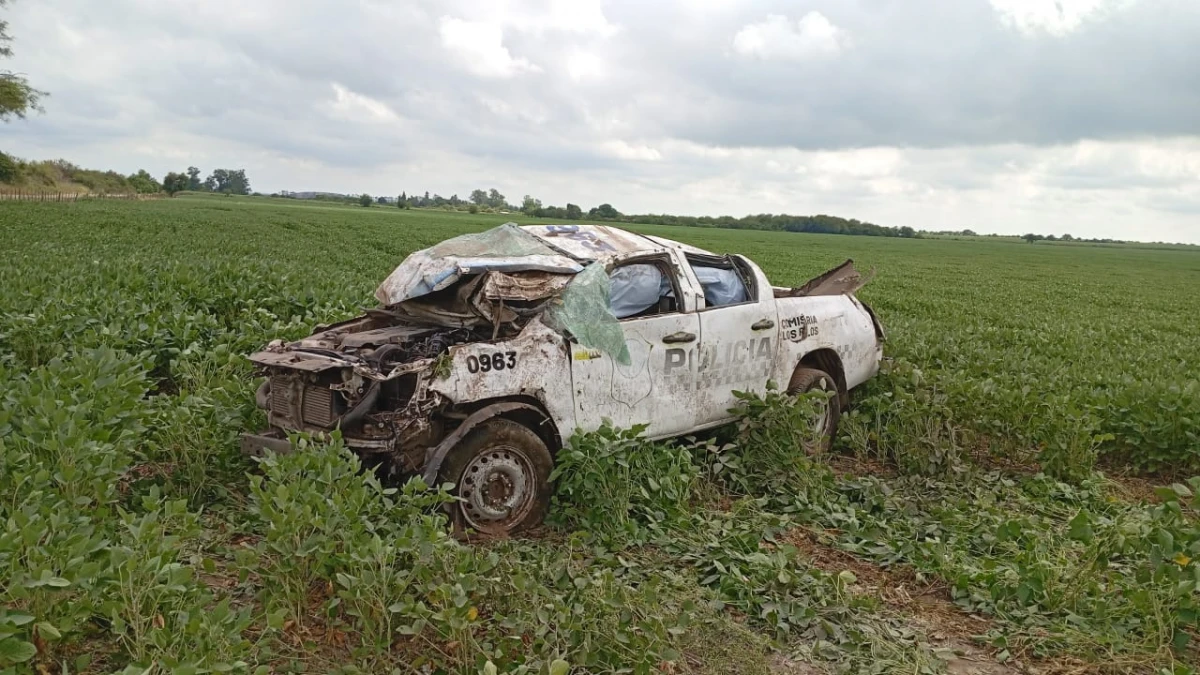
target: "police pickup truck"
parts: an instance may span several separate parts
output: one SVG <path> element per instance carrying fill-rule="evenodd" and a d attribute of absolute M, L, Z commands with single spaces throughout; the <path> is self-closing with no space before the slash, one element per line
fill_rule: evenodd
<path fill-rule="evenodd" d="M 269 430 L 243 436 L 243 448 L 249 453 L 295 451 L 291 435 L 341 432 L 345 444 L 388 477 L 423 475 L 427 483 L 454 483 L 458 499 L 452 514 L 457 527 L 488 535 L 506 535 L 540 523 L 548 507 L 555 454 L 575 432 L 598 429 L 606 420 L 619 427 L 644 425 L 650 439 L 676 437 L 731 422 L 737 392 L 764 392 L 770 382 L 785 383 L 789 393 L 824 389 L 831 393 L 812 423 L 829 443 L 851 390 L 877 374 L 885 332 L 870 308 L 854 296 L 864 281 L 849 261 L 797 288 L 775 287 L 756 264 L 742 255 L 718 255 L 674 241 L 599 225 L 509 225 L 460 236 L 410 255 L 376 290 L 379 307 L 290 343 L 275 341 L 250 357 L 264 379 L 255 398 L 268 417 Z"/>

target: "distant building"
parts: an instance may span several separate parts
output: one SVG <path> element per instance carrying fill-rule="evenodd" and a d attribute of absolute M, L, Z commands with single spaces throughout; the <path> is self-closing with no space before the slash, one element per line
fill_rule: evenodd
<path fill-rule="evenodd" d="M 291 197 L 298 199 L 315 199 L 319 198 L 332 199 L 344 199 L 348 197 L 348 195 L 338 193 L 314 191 L 303 191 L 288 193 Z"/>

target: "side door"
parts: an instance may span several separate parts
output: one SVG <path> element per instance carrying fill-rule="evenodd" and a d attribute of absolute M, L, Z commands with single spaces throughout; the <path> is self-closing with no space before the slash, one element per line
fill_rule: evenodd
<path fill-rule="evenodd" d="M 580 430 L 589 431 L 600 427 L 606 418 L 619 427 L 647 424 L 646 435 L 652 438 L 670 437 L 691 431 L 698 423 L 698 410 L 691 401 L 695 385 L 694 363 L 688 357 L 700 340 L 700 320 L 695 311 L 695 294 L 687 285 L 683 270 L 672 256 L 664 254 L 618 261 L 610 271 L 610 305 L 621 324 L 630 358 L 628 364 L 619 363 L 612 355 L 571 342 L 569 347 L 576 422 Z"/>
<path fill-rule="evenodd" d="M 696 283 L 703 291 L 703 304 L 698 310 L 701 334 L 697 370 L 697 400 L 702 416 L 699 426 L 713 426 L 730 420 L 733 416 L 729 411 L 739 403 L 733 391 L 765 392 L 767 383 L 778 376 L 777 369 L 779 345 L 775 299 L 768 281 L 759 269 L 742 256 L 708 256 L 688 254 L 686 260 Z"/>

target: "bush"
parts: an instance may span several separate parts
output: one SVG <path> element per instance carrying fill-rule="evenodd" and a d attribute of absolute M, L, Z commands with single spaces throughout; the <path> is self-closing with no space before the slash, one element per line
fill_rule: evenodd
<path fill-rule="evenodd" d="M 939 475 L 963 468 L 966 453 L 963 447 L 970 443 L 974 435 L 959 424 L 947 393 L 929 382 L 922 371 L 906 360 L 900 359 L 884 365 L 878 376 L 859 393 L 853 410 L 841 419 L 842 433 L 850 449 L 860 457 L 873 458 L 893 465 L 906 474 Z"/>
<path fill-rule="evenodd" d="M 480 587 L 480 575 L 488 570 L 489 563 L 453 540 L 438 508 L 452 499 L 445 491 L 430 491 L 416 478 L 401 489 L 384 488 L 372 472 L 363 473 L 359 462 L 337 435 L 328 446 L 300 439 L 296 452 L 285 456 L 269 456 L 261 461 L 263 475 L 252 477 L 250 510 L 263 537 L 257 551 L 264 576 L 264 597 L 274 625 L 282 625 L 286 616 L 300 626 L 319 618 L 346 625 L 364 646 L 384 655 L 399 637 L 431 633 L 438 640 L 466 645 L 467 632 L 478 613 L 473 599 Z M 313 594 L 313 588 L 328 590 Z"/>
<path fill-rule="evenodd" d="M 12 157 L 5 153 L 0 152 L 0 182 L 13 183 L 19 179 L 20 175 L 20 169 L 19 165 Z"/>
<path fill-rule="evenodd" d="M 552 517 L 562 523 L 591 532 L 605 541 L 618 546 L 644 542 L 663 527 L 685 516 L 699 473 L 687 447 L 669 443 L 650 443 L 641 438 L 645 425 L 619 431 L 607 424 L 597 431 L 572 437 L 568 446 L 558 453 L 552 479 L 557 485 Z"/>
<path fill-rule="evenodd" d="M 129 494 L 133 459 L 148 419 L 149 355 L 129 356 L 107 347 L 59 356 L 19 377 L 0 368 L 0 379 L 7 383 L 0 397 L 0 494 L 7 495 L 0 506 L 0 604 L 21 609 L 20 613 L 0 611 L 0 668 L 33 657 L 29 647 L 40 643 L 42 657 L 51 661 L 60 650 L 93 634 L 98 620 L 107 625 L 110 644 L 119 651 L 111 656 L 143 667 L 229 669 L 237 666 L 250 648 L 240 635 L 249 623 L 248 611 L 235 610 L 196 580 L 180 548 L 199 533 L 198 515 L 188 511 L 184 501 L 166 501 L 155 487 L 138 499 Z"/>
<path fill-rule="evenodd" d="M 697 445 L 696 449 L 707 472 L 722 488 L 737 496 L 781 496 L 791 499 L 822 483 L 826 473 L 823 466 L 810 460 L 809 456 L 819 444 L 812 420 L 818 399 L 832 394 L 818 391 L 796 396 L 780 392 L 772 386 L 761 396 L 753 393 L 735 392 L 739 402 L 736 440 L 728 444 L 713 440 Z"/>

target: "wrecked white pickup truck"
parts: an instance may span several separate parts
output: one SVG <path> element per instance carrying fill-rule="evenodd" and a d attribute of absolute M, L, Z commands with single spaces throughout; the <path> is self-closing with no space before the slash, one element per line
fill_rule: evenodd
<path fill-rule="evenodd" d="M 791 393 L 823 388 L 833 393 L 814 423 L 831 439 L 850 390 L 877 373 L 885 334 L 870 308 L 853 295 L 864 282 L 849 261 L 798 288 L 773 287 L 758 266 L 741 255 L 717 255 L 673 241 L 603 226 L 581 225 L 517 226 L 510 223 L 479 234 L 463 235 L 411 255 L 375 291 L 380 307 L 291 343 L 275 341 L 250 357 L 266 378 L 255 397 L 268 416 L 270 431 L 242 437 L 245 451 L 292 451 L 288 433 L 341 431 L 346 444 L 371 465 L 391 476 L 422 474 L 428 484 L 454 483 L 459 499 L 454 510 L 455 525 L 490 535 L 510 533 L 540 523 L 548 506 L 554 454 L 576 430 L 593 431 L 607 419 L 620 428 L 644 423 L 651 439 L 678 436 L 730 422 L 736 391 L 764 392 L 769 381 L 786 382 Z"/>

